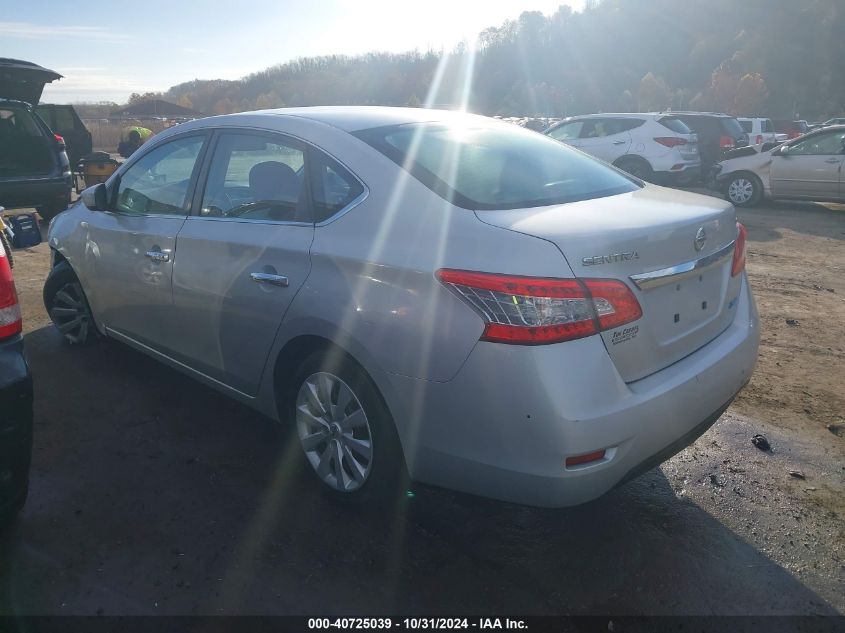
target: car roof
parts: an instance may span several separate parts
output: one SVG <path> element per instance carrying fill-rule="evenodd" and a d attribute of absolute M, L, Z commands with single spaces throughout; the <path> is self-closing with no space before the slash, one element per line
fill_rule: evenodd
<path fill-rule="evenodd" d="M 348 132 L 354 132 L 366 129 L 414 123 L 446 123 L 462 121 L 488 124 L 497 124 L 494 120 L 462 111 L 441 110 L 418 108 L 375 106 L 313 106 L 315 107 L 285 108 L 240 113 L 218 117 L 212 117 L 199 120 L 213 126 L 224 117 L 228 120 L 241 115 L 274 117 L 279 116 L 303 118 L 323 123 Z M 511 124 L 498 122 L 501 126 Z"/>

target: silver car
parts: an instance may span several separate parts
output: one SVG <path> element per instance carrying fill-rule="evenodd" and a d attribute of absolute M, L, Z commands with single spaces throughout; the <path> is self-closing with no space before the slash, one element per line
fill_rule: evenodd
<path fill-rule="evenodd" d="M 727 158 L 715 166 L 712 177 L 717 188 L 736 206 L 753 206 L 764 198 L 829 202 L 845 202 L 845 176 L 842 169 L 845 164 L 845 124 L 819 129 L 774 148 L 764 145 L 735 150 L 736 156 Z"/>
<path fill-rule="evenodd" d="M 290 426 L 293 441 L 291 458 L 312 470 L 325 489 L 349 499 L 389 499 L 404 487 L 406 478 L 499 499 L 545 506 L 564 506 L 588 501 L 670 457 L 712 425 L 751 376 L 758 352 L 758 319 L 744 270 L 745 231 L 725 201 L 648 185 L 547 137 L 486 117 L 421 109 L 336 107 L 280 110 L 213 117 L 177 126 L 154 137 L 105 183 L 84 191 L 81 201 L 52 221 L 49 234 L 54 266 L 43 291 L 48 311 L 67 341 L 82 344 L 99 335 L 122 341 Z"/>

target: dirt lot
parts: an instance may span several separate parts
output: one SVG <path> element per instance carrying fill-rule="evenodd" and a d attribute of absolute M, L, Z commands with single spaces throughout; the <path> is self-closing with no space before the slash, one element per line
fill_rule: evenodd
<path fill-rule="evenodd" d="M 845 209 L 779 204 L 739 213 L 750 230 L 749 274 L 761 314 L 762 338 L 760 361 L 750 385 L 715 427 L 671 461 L 591 504 L 560 512 L 501 504 L 420 486 L 387 517 L 330 504 L 286 471 L 282 435 L 272 422 L 119 344 L 105 342 L 86 349 L 69 349 L 50 326 L 39 296 L 48 265 L 47 245 L 16 252 L 16 278 L 24 310 L 28 351 L 36 381 L 36 444 L 30 501 L 20 521 L 0 539 L 0 614 L 404 613 L 845 614 L 845 361 Z M 765 454 L 749 442 L 754 433 L 766 434 L 774 450 Z"/>

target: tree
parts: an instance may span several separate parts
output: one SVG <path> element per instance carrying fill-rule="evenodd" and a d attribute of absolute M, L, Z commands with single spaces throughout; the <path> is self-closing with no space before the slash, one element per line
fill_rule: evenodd
<path fill-rule="evenodd" d="M 194 108 L 192 101 L 188 95 L 183 95 L 177 100 L 177 104 L 185 108 L 192 109 Z"/>
<path fill-rule="evenodd" d="M 638 103 L 639 111 L 656 111 L 665 109 L 670 107 L 672 102 L 673 92 L 666 82 L 662 77 L 656 76 L 651 72 L 648 72 L 641 80 L 638 90 Z"/>
<path fill-rule="evenodd" d="M 739 80 L 737 92 L 734 101 L 733 105 L 729 112 L 734 116 L 755 116 L 759 114 L 764 104 L 768 97 L 768 92 L 765 81 L 760 73 L 747 73 Z"/>

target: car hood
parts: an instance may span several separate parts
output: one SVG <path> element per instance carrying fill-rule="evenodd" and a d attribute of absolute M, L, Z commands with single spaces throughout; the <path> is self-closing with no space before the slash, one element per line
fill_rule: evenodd
<path fill-rule="evenodd" d="M 39 102 L 45 85 L 63 77 L 58 73 L 30 62 L 6 58 L 0 58 L 0 99 L 20 101 L 35 105 Z"/>
<path fill-rule="evenodd" d="M 732 158 L 727 158 L 718 164 L 722 167 L 721 174 L 726 174 L 738 171 L 756 171 L 767 166 L 771 163 L 773 148 L 763 152 L 759 151 L 762 145 L 757 146 L 750 146 L 737 151 L 742 151 L 742 155 Z"/>

